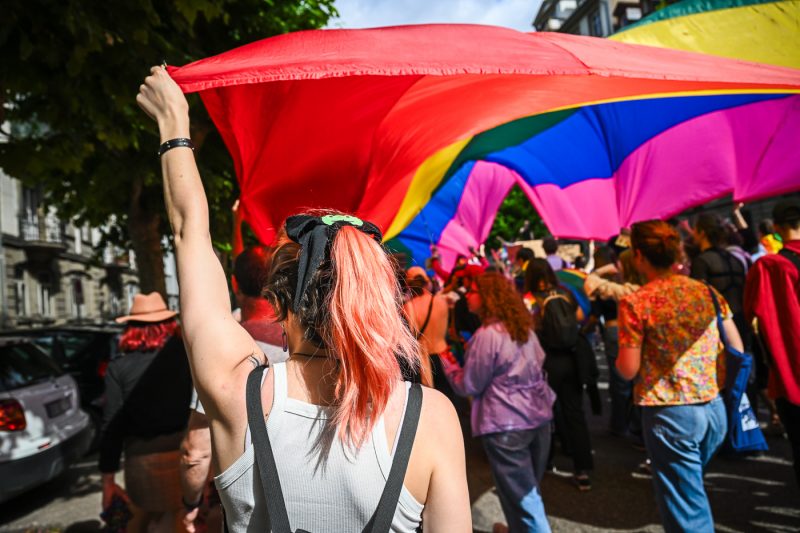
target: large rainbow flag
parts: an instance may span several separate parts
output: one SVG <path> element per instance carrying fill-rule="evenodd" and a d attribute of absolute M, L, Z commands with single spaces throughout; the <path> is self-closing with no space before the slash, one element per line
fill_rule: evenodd
<path fill-rule="evenodd" d="M 706 53 L 714 55 L 800 69 L 800 0 L 683 0 L 655 12 L 635 24 L 628 26 L 609 38 L 622 42 Z"/>
<path fill-rule="evenodd" d="M 416 260 L 427 257 L 430 243 L 438 243 L 445 264 L 486 238 L 500 202 L 515 183 L 521 186 L 556 237 L 605 238 L 638 220 L 667 216 L 731 193 L 741 201 L 800 190 L 800 71 L 672 50 L 624 44 L 609 40 L 550 33 L 527 34 L 508 29 L 469 25 L 426 25 L 359 30 L 316 30 L 273 37 L 169 71 L 185 92 L 199 92 L 232 155 L 241 191 L 241 207 L 260 240 L 270 243 L 283 219 L 303 207 L 333 207 L 374 221 Z"/>

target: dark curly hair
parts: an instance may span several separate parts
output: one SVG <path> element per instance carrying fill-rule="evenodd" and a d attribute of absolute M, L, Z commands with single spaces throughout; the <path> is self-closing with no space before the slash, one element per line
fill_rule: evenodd
<path fill-rule="evenodd" d="M 262 291 L 268 279 L 271 263 L 272 249 L 266 246 L 258 245 L 246 249 L 235 258 L 233 272 L 241 293 L 250 297 L 258 297 L 262 296 Z"/>
<path fill-rule="evenodd" d="M 559 283 L 553 270 L 547 260 L 539 258 L 534 258 L 529 264 L 525 274 L 525 292 L 535 292 L 543 289 L 548 290 L 559 286 Z"/>
<path fill-rule="evenodd" d="M 705 235 L 712 247 L 717 247 L 723 245 L 726 237 L 725 228 L 720 218 L 712 213 L 705 213 L 698 216 L 695 223 L 695 232 L 700 231 Z"/>
<path fill-rule="evenodd" d="M 515 342 L 524 343 L 528 341 L 533 325 L 533 320 L 521 297 L 511 282 L 501 274 L 492 272 L 483 274 L 476 278 L 475 283 L 482 302 L 480 313 L 481 320 L 496 319 L 503 323 L 508 333 Z"/>
<path fill-rule="evenodd" d="M 298 263 L 301 246 L 290 240 L 284 234 L 279 236 L 280 243 L 273 255 L 268 281 L 263 291 L 264 296 L 270 301 L 276 313 L 276 321 L 285 321 L 292 306 L 298 278 Z M 324 319 L 332 284 L 333 268 L 331 259 L 327 256 L 318 269 L 312 276 L 305 294 L 301 301 L 296 317 L 304 327 L 304 338 L 321 347 L 330 346 L 330 339 L 326 339 Z"/>

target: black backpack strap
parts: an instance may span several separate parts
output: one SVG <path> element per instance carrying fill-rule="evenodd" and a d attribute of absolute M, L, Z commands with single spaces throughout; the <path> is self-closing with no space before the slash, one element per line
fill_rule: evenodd
<path fill-rule="evenodd" d="M 402 489 L 404 480 L 418 425 L 422 403 L 422 388 L 417 382 L 410 387 L 408 400 L 397 446 L 388 478 L 377 508 L 371 519 L 364 529 L 363 533 L 386 533 L 390 531 L 392 521 L 394 517 Z"/>
<path fill-rule="evenodd" d="M 415 336 L 418 341 L 422 336 L 429 323 L 430 319 L 432 315 L 432 310 L 435 296 L 432 292 L 430 300 L 426 318 L 423 324 Z"/>
<path fill-rule="evenodd" d="M 258 467 L 266 504 L 267 530 L 273 533 L 291 533 L 291 529 L 272 448 L 270 443 L 261 403 L 261 380 L 265 367 L 261 366 L 254 369 L 248 376 L 246 398 L 249 425 L 252 437 L 255 460 Z M 384 533 L 389 532 L 401 492 L 418 425 L 422 402 L 422 390 L 420 385 L 416 383 L 410 386 L 408 402 L 392 466 L 383 492 L 377 508 L 370 521 L 364 529 L 364 533 Z"/>
<path fill-rule="evenodd" d="M 733 287 L 737 287 L 741 288 L 745 285 L 746 275 L 745 269 L 738 260 L 731 253 L 726 250 L 715 248 L 709 250 L 716 254 L 727 267 L 727 271 L 721 272 L 712 272 L 708 274 L 708 278 L 715 278 L 726 277 L 730 279 L 729 283 L 719 291 L 724 293 Z M 742 266 L 742 272 L 737 272 L 737 266 Z"/>
<path fill-rule="evenodd" d="M 248 376 L 246 391 L 246 400 L 249 429 L 251 433 L 255 462 L 258 468 L 266 504 L 266 530 L 275 533 L 291 533 L 290 525 L 276 465 L 268 434 L 267 428 L 261 403 L 261 384 L 263 372 L 267 367 L 258 365 Z"/>
<path fill-rule="evenodd" d="M 778 254 L 790 261 L 800 273 L 800 255 L 795 252 L 784 247 Z"/>

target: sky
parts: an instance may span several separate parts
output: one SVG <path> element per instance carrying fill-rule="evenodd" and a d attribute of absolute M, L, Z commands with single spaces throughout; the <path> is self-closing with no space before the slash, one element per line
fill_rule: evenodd
<path fill-rule="evenodd" d="M 533 31 L 532 22 L 542 0 L 337 0 L 335 5 L 341 17 L 330 21 L 329 28 L 359 28 L 424 23 L 468 23 L 485 24 L 509 27 L 522 31 Z"/>

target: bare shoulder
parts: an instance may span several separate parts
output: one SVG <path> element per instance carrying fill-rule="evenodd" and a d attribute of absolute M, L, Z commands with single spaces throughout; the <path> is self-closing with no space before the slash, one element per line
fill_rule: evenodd
<path fill-rule="evenodd" d="M 446 297 L 441 293 L 437 293 L 434 297 L 434 301 L 435 305 L 439 305 L 448 306 L 448 301 Z"/>
<path fill-rule="evenodd" d="M 452 402 L 443 394 L 437 390 L 423 386 L 423 401 L 419 427 L 419 432 L 424 436 L 434 437 L 438 440 L 445 439 L 449 442 L 462 439 L 459 420 Z"/>

